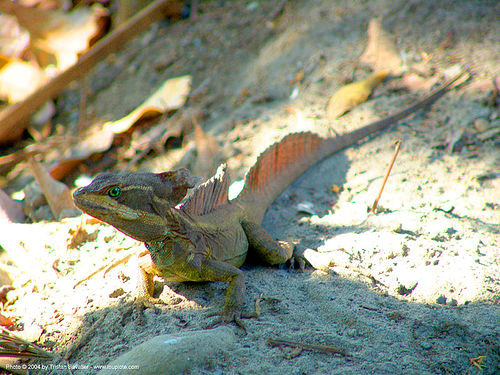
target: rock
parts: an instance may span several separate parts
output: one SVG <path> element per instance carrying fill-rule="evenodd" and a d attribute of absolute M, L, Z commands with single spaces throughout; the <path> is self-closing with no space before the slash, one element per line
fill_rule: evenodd
<path fill-rule="evenodd" d="M 198 331 L 192 331 L 179 334 L 170 334 L 157 336 L 141 344 L 109 363 L 97 374 L 101 375 L 110 374 L 141 374 L 145 375 L 162 374 L 182 374 L 197 366 L 202 366 L 218 354 L 232 348 L 236 340 L 236 336 L 229 327 L 225 326 L 213 329 Z"/>
<path fill-rule="evenodd" d="M 447 300 L 447 297 L 446 297 L 442 295 L 441 295 L 436 299 L 436 303 L 443 305 L 445 305 Z"/>
<path fill-rule="evenodd" d="M 491 124 L 490 123 L 487 119 L 483 118 L 478 118 L 474 120 L 474 127 L 477 131 L 481 133 L 486 131 L 491 128 Z"/>
<path fill-rule="evenodd" d="M 420 344 L 422 348 L 426 350 L 430 350 L 432 348 L 432 344 L 426 341 L 422 341 Z"/>

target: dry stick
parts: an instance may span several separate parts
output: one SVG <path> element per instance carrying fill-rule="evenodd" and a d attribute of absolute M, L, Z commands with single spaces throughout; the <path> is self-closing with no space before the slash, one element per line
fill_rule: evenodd
<path fill-rule="evenodd" d="M 378 195 L 374 202 L 374 203 L 371 209 L 371 212 L 374 213 L 377 208 L 379 200 L 382 194 L 384 188 L 389 176 L 396 159 L 397 156 L 401 147 L 402 140 L 398 140 L 394 143 L 396 144 L 395 150 L 393 155 L 389 166 L 383 181 L 383 183 L 380 190 Z"/>
<path fill-rule="evenodd" d="M 269 338 L 267 341 L 268 345 L 273 346 L 277 346 L 284 345 L 299 348 L 303 350 L 319 351 L 322 352 L 335 354 L 339 354 L 343 356 L 349 356 L 348 350 L 341 348 L 326 345 L 314 344 L 309 344 L 282 339 L 275 339 Z"/>
<path fill-rule="evenodd" d="M 96 44 L 88 52 L 81 56 L 75 64 L 59 74 L 24 100 L 10 106 L 0 113 L 0 141 L 6 141 L 12 139 L 25 127 L 24 122 L 39 108 L 47 101 L 55 97 L 72 81 L 83 76 L 97 63 L 110 54 L 118 50 L 124 46 L 125 42 L 146 29 L 153 23 L 164 18 L 165 15 L 174 15 L 177 11 L 177 0 L 158 0 L 147 7 Z"/>

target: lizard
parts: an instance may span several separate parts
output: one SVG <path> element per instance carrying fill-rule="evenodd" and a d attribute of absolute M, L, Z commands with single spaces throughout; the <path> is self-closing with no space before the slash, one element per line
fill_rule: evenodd
<path fill-rule="evenodd" d="M 142 293 L 152 297 L 154 290 L 153 276 L 157 275 L 168 281 L 222 281 L 228 283 L 220 320 L 226 323 L 233 321 L 239 324 L 245 299 L 245 277 L 241 269 L 249 249 L 269 265 L 281 264 L 293 258 L 304 261 L 296 245 L 285 241 L 275 241 L 261 225 L 266 210 L 284 189 L 313 165 L 325 158 L 383 130 L 436 101 L 464 74 L 464 70 L 421 100 L 395 114 L 339 136 L 322 137 L 311 132 L 291 133 L 265 150 L 246 174 L 244 188 L 236 198 L 228 200 L 228 191 L 230 181 L 226 165 L 221 165 L 213 177 L 194 189 L 190 196 L 186 198 L 189 189 L 193 188 L 198 180 L 185 168 L 159 173 L 142 172 L 104 173 L 96 176 L 90 184 L 74 191 L 73 196 L 76 206 L 84 212 L 113 226 L 120 231 L 133 238 L 144 243 L 150 255 L 148 261 L 140 263 Z"/>

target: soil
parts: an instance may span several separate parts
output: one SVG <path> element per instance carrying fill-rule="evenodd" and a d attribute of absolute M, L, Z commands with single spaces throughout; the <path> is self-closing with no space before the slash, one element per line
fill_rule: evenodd
<path fill-rule="evenodd" d="M 262 150 L 289 132 L 312 130 L 324 135 L 346 132 L 397 111 L 425 95 L 426 91 L 403 91 L 396 78 L 381 85 L 368 101 L 334 122 L 324 116 L 329 97 L 349 80 L 366 78 L 370 71 L 355 66 L 366 45 L 367 24 L 374 17 L 382 17 L 384 27 L 396 37 L 397 46 L 409 64 L 425 62 L 437 71 L 448 71 L 456 64 L 472 66 L 473 82 L 449 93 L 429 109 L 383 133 L 323 160 L 290 186 L 270 207 L 263 223 L 274 238 L 297 240 L 332 257 L 328 272 L 307 268 L 304 272 L 255 264 L 244 265 L 247 312 L 260 300 L 260 317 L 244 320 L 246 331 L 229 324 L 237 339 L 234 344 L 214 352 L 210 360 L 191 366 L 184 373 L 195 374 L 490 374 L 500 373 L 500 137 L 484 137 L 485 129 L 477 126 L 500 127 L 500 108 L 489 101 L 493 93 L 477 85 L 500 75 L 500 2 L 461 2 L 440 0 L 347 2 L 316 0 L 280 1 L 201 1 L 195 19 L 159 23 L 94 69 L 86 82 L 91 91 L 88 111 L 96 119 L 118 119 L 133 110 L 167 78 L 192 74 L 194 88 L 207 83 L 198 101 L 207 115 L 202 124 L 205 131 L 216 138 L 223 151 L 217 158 L 227 161 L 233 180 L 240 180 Z M 162 334 L 196 333 L 212 323 L 208 313 L 220 309 L 227 283 L 166 283 L 156 280 L 158 302 L 141 312 L 133 306 L 137 265 L 134 257 L 75 286 L 94 271 L 144 249 L 142 245 L 105 224 L 87 225 L 88 237 L 74 250 L 66 242 L 80 222 L 79 217 L 59 222 L 9 225 L 1 243 L 18 266 L 8 266 L 16 288 L 8 297 L 17 296 L 6 310 L 16 315 L 22 334 L 56 355 L 53 360 L 27 362 L 35 373 L 60 373 L 89 374 L 147 340 Z M 197 158 L 185 147 L 147 156 L 137 169 L 159 171 L 181 166 L 192 167 Z M 345 348 L 349 356 L 268 344 L 269 337 Z M 80 106 L 77 87 L 59 98 L 60 122 L 69 121 Z M 377 214 L 367 213 L 377 195 L 398 138 L 403 145 L 382 195 Z M 66 362 L 63 355 L 93 327 Z M 143 374 L 149 363 L 136 363 Z M 293 80 L 303 70 L 304 80 Z M 184 144 L 191 142 L 192 135 L 185 135 Z"/>

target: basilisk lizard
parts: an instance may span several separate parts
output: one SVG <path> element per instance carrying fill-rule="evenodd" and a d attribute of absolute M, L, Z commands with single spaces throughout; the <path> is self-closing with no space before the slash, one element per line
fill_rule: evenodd
<path fill-rule="evenodd" d="M 239 321 L 244 301 L 245 289 L 244 274 L 239 268 L 243 263 L 250 248 L 267 263 L 272 265 L 284 263 L 294 256 L 294 246 L 286 242 L 273 240 L 261 225 L 266 209 L 284 189 L 308 169 L 322 159 L 394 124 L 437 100 L 462 76 L 462 72 L 424 99 L 393 115 L 340 136 L 324 138 L 309 132 L 289 134 L 263 152 L 246 175 L 244 188 L 237 198 L 228 201 L 229 178 L 225 166 L 220 167 L 216 175 L 195 189 L 183 204 L 179 205 L 196 182 L 187 169 L 181 169 L 157 174 L 144 172 L 115 174 L 107 173 L 98 175 L 88 186 L 77 189 L 73 195 L 76 206 L 88 214 L 108 223 L 129 236 L 145 243 L 153 261 L 141 268 L 146 293 L 153 295 L 153 275 L 158 275 L 169 281 L 222 281 L 229 282 L 222 312 L 223 322 Z M 296 251 L 295 256 L 300 257 L 300 252 Z"/>

